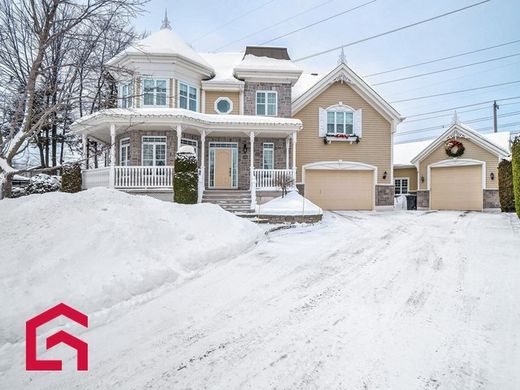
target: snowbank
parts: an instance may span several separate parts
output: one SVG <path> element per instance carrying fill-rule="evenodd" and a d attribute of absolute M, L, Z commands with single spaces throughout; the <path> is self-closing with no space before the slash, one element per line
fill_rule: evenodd
<path fill-rule="evenodd" d="M 74 194 L 52 193 L 0 201 L 1 222 L 0 227 L 0 302 L 4 303 L 1 316 L 0 343 L 20 341 L 16 339 L 15 332 L 31 316 L 62 301 L 89 313 L 93 313 L 177 279 L 210 263 L 237 255 L 253 245 L 262 234 L 255 224 L 235 216 L 212 204 L 180 205 L 142 196 L 136 196 L 100 188 Z"/>
<path fill-rule="evenodd" d="M 323 213 L 321 208 L 320 208 L 310 201 L 302 196 L 296 191 L 291 191 L 284 197 L 279 197 L 259 206 L 258 214 L 263 215 L 320 215 Z"/>
<path fill-rule="evenodd" d="M 407 208 L 407 199 L 405 195 L 400 195 L 394 198 L 394 208 L 397 210 L 406 210 Z"/>

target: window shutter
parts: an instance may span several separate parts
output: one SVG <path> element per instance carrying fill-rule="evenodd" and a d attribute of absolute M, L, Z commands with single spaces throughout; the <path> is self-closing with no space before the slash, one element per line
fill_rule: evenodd
<path fill-rule="evenodd" d="M 320 137 L 325 137 L 327 133 L 327 111 L 324 109 L 320 107 L 319 110 L 319 128 L 318 132 Z"/>
<path fill-rule="evenodd" d="M 353 133 L 359 137 L 361 138 L 362 136 L 362 109 L 359 109 L 353 112 Z"/>

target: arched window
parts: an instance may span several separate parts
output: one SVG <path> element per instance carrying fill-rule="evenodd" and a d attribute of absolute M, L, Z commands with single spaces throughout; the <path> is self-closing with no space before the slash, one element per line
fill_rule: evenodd
<path fill-rule="evenodd" d="M 322 138 L 326 136 L 333 137 L 343 137 L 356 136 L 361 138 L 362 134 L 362 109 L 355 110 L 351 107 L 341 103 L 325 108 L 319 108 L 319 134 Z"/>
<path fill-rule="evenodd" d="M 327 134 L 353 134 L 353 111 L 327 110 Z"/>

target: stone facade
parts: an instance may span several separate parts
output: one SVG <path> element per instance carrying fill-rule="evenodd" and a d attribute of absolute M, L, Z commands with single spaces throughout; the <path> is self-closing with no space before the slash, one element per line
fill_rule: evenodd
<path fill-rule="evenodd" d="M 244 88 L 244 115 L 256 115 L 256 91 L 277 91 L 278 99 L 278 109 L 277 115 L 278 117 L 291 118 L 291 84 L 287 83 L 246 82 Z"/>
<path fill-rule="evenodd" d="M 499 190 L 495 189 L 486 189 L 488 190 L 483 190 L 483 208 L 486 209 L 500 209 L 500 207 Z"/>
<path fill-rule="evenodd" d="M 394 195 L 395 189 L 393 185 L 376 185 L 375 188 L 376 193 L 375 206 L 394 206 Z"/>
<path fill-rule="evenodd" d="M 430 207 L 429 202 L 429 195 L 430 195 L 428 190 L 421 190 L 417 191 L 417 207 L 418 209 L 422 208 L 426 208 L 427 209 Z"/>

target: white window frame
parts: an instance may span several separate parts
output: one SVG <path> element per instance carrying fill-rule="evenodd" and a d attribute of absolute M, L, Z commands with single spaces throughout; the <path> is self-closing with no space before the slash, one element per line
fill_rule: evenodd
<path fill-rule="evenodd" d="M 122 138 L 120 141 L 119 156 L 119 162 L 121 166 L 129 166 L 130 158 L 130 139 L 131 138 L 127 137 L 126 138 Z M 123 155 L 123 148 L 127 149 L 126 155 L 127 159 L 126 158 L 126 163 L 122 162 L 124 161 L 122 157 Z"/>
<path fill-rule="evenodd" d="M 167 166 L 168 153 L 167 142 L 167 136 L 142 136 L 141 141 L 141 165 L 144 166 L 144 144 L 153 145 L 153 165 L 149 166 Z M 157 161 L 156 148 L 157 145 L 165 145 L 165 154 L 164 165 L 157 165 Z M 146 138 L 150 138 L 161 139 L 161 141 L 156 140 L 152 141 L 145 141 Z"/>
<path fill-rule="evenodd" d="M 327 110 L 327 122 L 326 127 L 327 125 L 326 134 L 336 135 L 341 134 L 350 135 L 354 135 L 354 112 L 350 110 L 341 110 L 336 107 Z M 339 123 L 343 125 L 343 132 L 338 132 L 338 116 L 339 112 L 343 114 L 343 123 Z M 334 126 L 333 132 L 329 131 L 329 114 L 334 114 L 334 119 L 333 128 Z M 351 120 L 350 124 L 351 128 L 350 132 L 347 132 L 347 115 L 350 115 Z"/>
<path fill-rule="evenodd" d="M 255 96 L 255 114 L 258 115 L 258 104 L 259 106 L 258 99 L 258 95 L 260 94 L 264 94 L 265 96 L 265 103 L 262 104 L 264 104 L 265 112 L 266 113 L 261 116 L 272 116 L 276 117 L 278 114 L 278 95 L 277 91 L 271 90 L 257 90 Z M 275 113 L 271 115 L 268 114 L 268 94 L 275 94 Z"/>
<path fill-rule="evenodd" d="M 273 142 L 264 142 L 262 145 L 262 169 L 275 169 L 275 146 Z M 265 164 L 265 156 L 266 150 L 268 150 L 272 152 L 272 166 L 271 168 L 267 168 Z"/>
<path fill-rule="evenodd" d="M 119 93 L 120 102 L 119 107 L 122 108 L 133 108 L 134 106 L 134 82 L 135 81 L 131 80 L 120 84 L 120 88 Z"/>
<path fill-rule="evenodd" d="M 410 181 L 409 177 L 395 177 L 394 179 L 395 195 L 403 195 L 408 194 L 410 189 L 409 184 L 410 186 Z M 403 181 L 406 180 L 406 185 L 407 191 L 405 192 L 403 192 Z M 398 186 L 396 182 L 399 180 L 400 181 L 399 186 Z M 398 187 L 399 189 L 399 194 L 397 191 Z"/>
<path fill-rule="evenodd" d="M 147 77 L 149 78 L 141 78 L 141 107 L 158 107 L 162 108 L 169 107 L 169 103 L 170 91 L 169 92 L 170 80 L 167 78 L 163 78 L 159 77 L 155 78 Z M 165 105 L 159 105 L 155 104 L 157 99 L 156 82 L 159 81 L 166 81 L 166 90 Z M 145 104 L 145 81 L 150 81 L 150 80 L 155 82 L 155 85 L 153 93 L 153 98 L 154 104 Z"/>
<path fill-rule="evenodd" d="M 220 97 L 215 100 L 214 107 L 215 112 L 216 112 L 219 114 L 228 114 L 232 112 L 233 110 L 233 103 L 229 97 Z M 218 110 L 218 103 L 221 101 L 226 101 L 229 103 L 230 107 L 228 111 L 226 112 L 222 112 Z"/>
<path fill-rule="evenodd" d="M 187 138 L 181 138 L 181 142 L 180 140 L 181 145 L 184 145 L 193 146 L 195 150 L 195 153 L 198 159 L 198 140 L 191 139 Z"/>
<path fill-rule="evenodd" d="M 199 88 L 196 86 L 184 81 L 178 80 L 177 85 L 177 104 L 178 108 L 183 108 L 191 111 L 198 112 L 199 112 L 199 103 L 200 97 Z M 181 84 L 185 85 L 187 86 L 188 94 L 186 98 L 187 98 L 187 107 L 181 107 L 181 99 L 180 90 Z M 195 110 L 190 110 L 189 106 L 190 100 L 190 88 L 194 88 L 196 92 L 195 105 Z"/>

